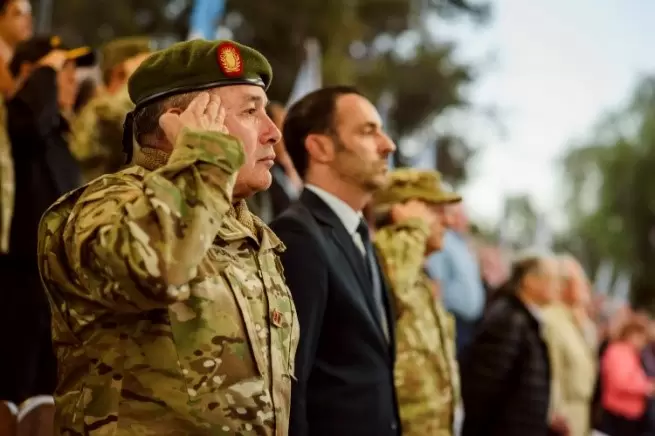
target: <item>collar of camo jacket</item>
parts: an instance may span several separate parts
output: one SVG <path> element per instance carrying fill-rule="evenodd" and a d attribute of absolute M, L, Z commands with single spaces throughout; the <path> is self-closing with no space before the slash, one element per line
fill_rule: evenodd
<path fill-rule="evenodd" d="M 271 249 L 278 253 L 285 251 L 286 247 L 273 231 L 261 220 L 249 211 L 245 200 L 239 200 L 228 213 L 228 217 L 232 218 L 240 225 L 234 226 L 235 223 L 227 223 L 220 228 L 217 237 L 225 241 L 237 239 L 248 238 L 253 240 L 261 250 Z M 133 163 L 150 171 L 160 168 L 166 164 L 170 155 L 168 153 L 161 150 L 149 147 L 140 147 L 135 150 Z"/>

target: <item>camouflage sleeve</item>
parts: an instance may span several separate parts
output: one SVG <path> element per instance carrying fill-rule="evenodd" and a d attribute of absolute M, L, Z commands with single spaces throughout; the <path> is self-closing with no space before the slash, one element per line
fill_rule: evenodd
<path fill-rule="evenodd" d="M 387 279 L 396 296 L 402 298 L 403 291 L 412 289 L 422 273 L 425 256 L 425 250 L 429 233 L 428 225 L 422 219 L 414 218 L 398 224 L 389 225 L 377 231 L 375 237 L 375 244 Z"/>
<path fill-rule="evenodd" d="M 123 173 L 101 179 L 87 188 L 74 207 L 64 232 L 68 262 L 75 271 L 89 297 L 115 310 L 126 311 L 148 310 L 186 299 L 189 291 L 188 283 L 197 276 L 199 264 L 209 249 L 226 213 L 231 208 L 232 194 L 237 171 L 244 162 L 244 153 L 241 143 L 234 137 L 213 132 L 184 130 L 166 166 L 143 176 L 143 180 L 135 180 Z"/>
<path fill-rule="evenodd" d="M 0 97 L 0 253 L 7 253 L 9 249 L 10 228 L 13 214 L 15 188 L 14 171 L 11 146 L 6 127 L 6 110 L 4 105 L 4 101 Z"/>

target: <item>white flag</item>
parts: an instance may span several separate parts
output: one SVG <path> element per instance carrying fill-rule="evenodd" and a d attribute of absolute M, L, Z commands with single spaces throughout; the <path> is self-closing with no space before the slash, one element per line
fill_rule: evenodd
<path fill-rule="evenodd" d="M 288 108 L 306 95 L 322 87 L 322 74 L 321 53 L 320 46 L 317 40 L 313 39 L 309 39 L 305 43 L 306 58 L 300 68 L 290 96 L 286 106 Z"/>

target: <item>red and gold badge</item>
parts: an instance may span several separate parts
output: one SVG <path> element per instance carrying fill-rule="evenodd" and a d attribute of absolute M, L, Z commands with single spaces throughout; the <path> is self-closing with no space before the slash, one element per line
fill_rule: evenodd
<path fill-rule="evenodd" d="M 271 320 L 273 325 L 277 327 L 282 327 L 283 325 L 283 316 L 281 312 L 280 312 L 276 309 L 274 309 L 271 315 Z"/>
<path fill-rule="evenodd" d="M 243 69 L 243 62 L 238 48 L 233 44 L 229 42 L 223 42 L 218 47 L 217 53 L 219 66 L 224 75 L 228 77 L 238 77 L 242 75 Z"/>

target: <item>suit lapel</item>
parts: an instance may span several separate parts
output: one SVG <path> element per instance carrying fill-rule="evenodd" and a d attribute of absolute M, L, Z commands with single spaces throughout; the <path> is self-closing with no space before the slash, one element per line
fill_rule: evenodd
<path fill-rule="evenodd" d="M 352 237 L 345 228 L 340 219 L 322 199 L 312 192 L 304 189 L 299 199 L 317 219 L 327 224 L 331 227 L 331 235 L 336 244 L 342 252 L 347 260 L 346 262 L 359 283 L 360 291 L 363 295 L 368 309 L 376 325 L 381 340 L 387 344 L 383 330 L 382 323 L 374 299 L 371 281 L 367 273 L 367 268 L 366 259 L 361 253 L 354 243 Z M 386 284 L 381 277 L 381 284 L 385 302 L 385 309 L 387 312 L 387 318 L 391 325 L 393 318 L 389 317 L 389 313 L 388 294 Z M 390 326 L 390 343 L 393 343 L 391 332 Z"/>

